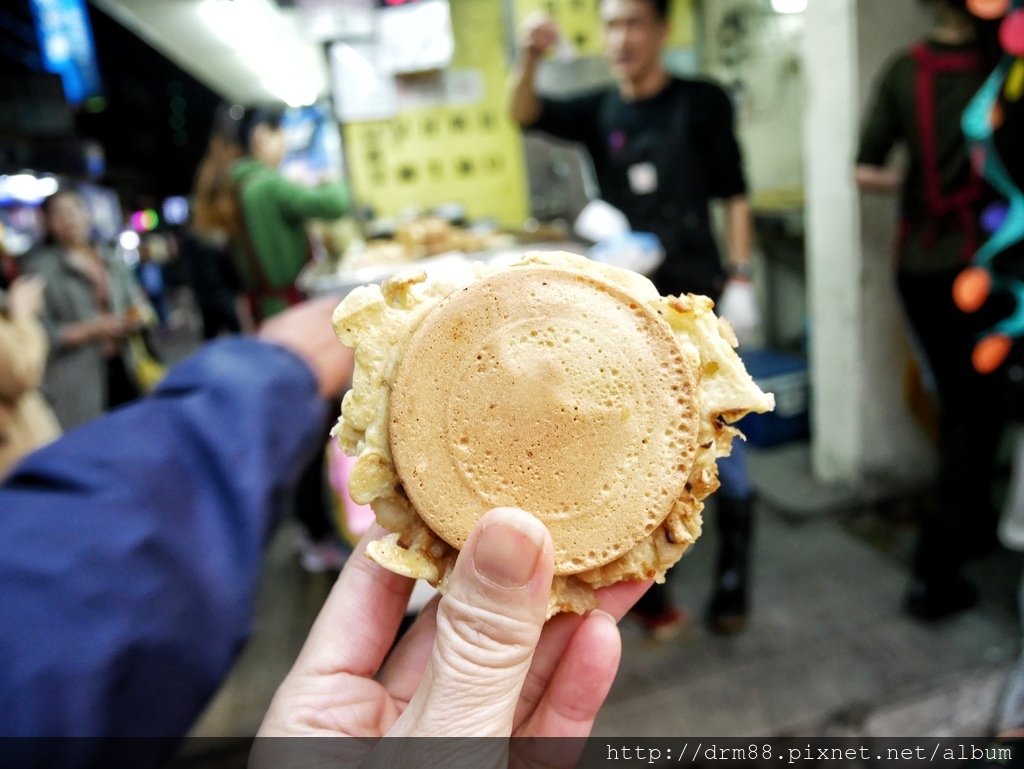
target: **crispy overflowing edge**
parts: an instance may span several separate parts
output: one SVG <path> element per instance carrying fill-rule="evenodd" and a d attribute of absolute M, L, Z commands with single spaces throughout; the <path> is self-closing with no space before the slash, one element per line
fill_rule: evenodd
<path fill-rule="evenodd" d="M 341 417 L 333 431 L 345 452 L 357 457 L 350 480 L 350 494 L 357 503 L 370 504 L 380 525 L 392 533 L 368 545 L 367 555 L 389 570 L 427 581 L 444 593 L 458 553 L 427 526 L 406 496 L 393 465 L 388 432 L 391 387 L 400 362 L 418 325 L 446 294 L 490 270 L 477 265 L 474 275 L 428 282 L 422 270 L 403 270 L 385 281 L 381 287 L 369 286 L 354 290 L 336 309 L 333 323 L 340 340 L 355 350 L 355 368 L 352 387 L 343 400 Z M 700 409 L 696 452 L 684 490 L 659 528 L 630 551 L 604 565 L 577 574 L 555 576 L 549 607 L 549 616 L 562 611 L 584 612 L 596 606 L 595 590 L 623 580 L 665 580 L 665 574 L 701 534 L 703 500 L 719 487 L 716 459 L 729 455 L 733 438 L 743 434 L 730 425 L 750 411 L 763 412 L 774 408 L 773 396 L 762 393 L 752 381 L 735 352 L 736 340 L 729 324 L 713 315 L 713 301 L 702 296 L 659 297 L 647 279 L 567 254 L 532 253 L 508 269 L 537 264 L 596 272 L 646 301 L 670 325 L 694 377 Z"/>

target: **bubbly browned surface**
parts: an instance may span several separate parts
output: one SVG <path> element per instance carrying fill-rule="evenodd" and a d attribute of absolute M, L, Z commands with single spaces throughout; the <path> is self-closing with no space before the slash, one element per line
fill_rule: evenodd
<path fill-rule="evenodd" d="M 673 355 L 679 354 L 692 384 L 690 406 L 696 413 L 696 433 L 688 473 L 672 470 L 686 479 L 663 521 L 630 549 L 608 562 L 581 571 L 555 575 L 549 602 L 549 616 L 560 611 L 585 612 L 597 606 L 596 590 L 623 580 L 664 580 L 666 572 L 701 534 L 703 500 L 718 487 L 716 459 L 728 455 L 737 430 L 728 424 L 749 411 L 771 410 L 774 400 L 756 387 L 733 348 L 737 342 L 729 324 L 715 316 L 710 298 L 691 295 L 661 297 L 647 278 L 563 252 L 533 252 L 508 267 L 478 268 L 468 274 L 427 276 L 423 271 L 405 270 L 385 280 L 381 286 L 365 286 L 350 293 L 337 308 L 332 321 L 340 340 L 355 349 L 354 383 L 343 401 L 341 418 L 334 432 L 344 450 L 357 458 L 348 484 L 354 501 L 371 504 L 378 522 L 391 533 L 367 546 L 367 556 L 392 571 L 429 582 L 444 594 L 459 551 L 431 529 L 405 488 L 419 485 L 400 478 L 392 456 L 392 408 L 405 397 L 419 399 L 412 413 L 431 400 L 460 400 L 459 420 L 476 431 L 487 419 L 469 407 L 465 384 L 433 374 L 436 360 L 410 366 L 400 384 L 397 376 L 420 328 L 459 294 L 503 274 L 555 268 L 580 277 L 580 285 L 600 286 L 613 307 L 628 295 L 631 312 L 643 306 L 665 321 L 676 343 L 666 370 L 676 370 Z M 520 352 L 540 347 L 546 333 L 553 347 L 542 346 L 549 366 L 523 365 L 554 401 L 565 391 L 578 400 L 577 389 L 558 386 L 558 368 L 591 372 L 583 393 L 629 393 L 628 365 L 615 364 L 617 354 L 604 349 L 607 330 L 592 320 L 594 306 L 588 298 L 559 320 L 561 338 L 546 331 L 551 324 L 524 325 L 527 342 L 517 342 L 523 335 L 504 333 L 505 347 Z M 511 443 L 534 440 L 522 425 L 526 411 L 510 406 L 522 400 L 532 409 L 544 400 L 534 396 L 514 398 L 517 378 L 506 388 L 508 371 L 493 370 L 496 358 L 483 356 L 483 338 L 467 346 L 466 372 L 487 361 L 481 374 L 502 397 L 485 401 L 509 415 L 497 421 Z M 612 468 L 582 441 L 559 440 L 571 459 L 559 463 L 560 478 L 582 478 L 579 486 L 593 488 L 589 474 L 622 472 L 631 478 L 637 474 L 613 469 L 622 463 L 622 450 L 612 457 Z M 442 463 L 459 470 L 460 454 L 446 455 L 445 435 L 456 435 L 449 422 L 439 422 L 438 453 L 423 452 L 413 466 L 419 473 L 431 472 Z M 463 461 L 462 481 L 435 479 L 433 483 L 481 483 L 505 476 L 497 465 Z M 466 451 L 496 454 L 494 437 L 463 432 L 454 438 L 467 437 Z M 566 331 L 574 328 L 585 341 L 572 349 L 598 355 L 598 363 L 566 353 Z M 626 314 L 626 330 L 618 329 L 616 347 L 633 331 L 651 329 L 638 319 L 648 316 Z M 608 414 L 590 424 L 591 434 L 608 438 L 613 424 Z M 553 452 L 535 454 L 527 460 L 554 459 Z M 672 421 L 660 425 L 666 436 L 676 430 Z M 531 272 L 532 280 L 543 282 L 548 273 Z M 599 398 L 592 415 L 602 417 L 602 402 Z M 648 340 L 646 350 L 655 351 L 657 343 Z M 598 386 L 595 371 L 607 377 Z M 549 477 L 544 482 L 554 489 L 558 484 Z M 498 442 L 497 447 L 507 453 L 513 450 Z M 650 396 L 646 392 L 638 400 L 644 405 Z M 629 358 L 634 349 L 618 350 Z"/>
<path fill-rule="evenodd" d="M 422 321 L 399 365 L 391 397 L 390 447 L 400 483 L 418 513 L 441 539 L 460 549 L 478 519 L 493 506 L 516 506 L 530 511 L 546 524 L 555 545 L 555 574 L 575 574 L 606 564 L 632 549 L 662 523 L 683 491 L 695 453 L 698 415 L 695 379 L 666 320 L 621 288 L 595 276 L 547 265 L 494 273 L 450 294 Z"/>

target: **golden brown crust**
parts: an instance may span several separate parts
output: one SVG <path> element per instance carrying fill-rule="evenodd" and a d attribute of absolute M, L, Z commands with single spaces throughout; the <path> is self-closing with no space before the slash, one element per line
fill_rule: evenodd
<path fill-rule="evenodd" d="M 682 491 L 694 456 L 698 414 L 695 378 L 666 320 L 626 291 L 598 277 L 558 267 L 536 266 L 494 273 L 448 295 L 420 325 L 399 365 L 391 397 L 390 444 L 397 475 L 414 508 L 434 532 L 455 548 L 461 548 L 479 517 L 496 506 L 520 506 L 543 520 L 555 543 L 555 574 L 576 574 L 606 564 L 632 549 L 663 522 Z"/>
<path fill-rule="evenodd" d="M 610 297 L 636 314 L 626 341 L 617 335 L 606 351 L 598 331 L 569 337 L 563 349 L 601 349 L 595 371 L 557 352 L 535 356 L 548 325 L 527 328 L 504 347 L 520 353 L 483 388 L 474 374 L 472 388 L 460 383 L 452 396 L 444 386 L 475 368 L 483 344 L 474 328 L 465 328 L 474 344 L 439 343 L 456 325 L 435 314 L 454 290 L 477 284 L 468 279 L 445 284 L 423 280 L 422 273 L 393 275 L 382 288 L 368 287 L 353 292 L 335 312 L 335 327 L 342 341 L 356 348 L 356 372 L 336 432 L 345 450 L 358 457 L 350 483 L 353 499 L 372 504 L 379 522 L 395 535 L 372 545 L 367 554 L 389 569 L 430 581 L 444 591 L 461 540 L 485 508 L 467 475 L 480 478 L 489 459 L 496 460 L 488 472 L 509 495 L 494 501 L 544 513 L 544 503 L 556 504 L 588 484 L 576 471 L 581 468 L 593 473 L 607 463 L 629 481 L 635 480 L 621 459 L 635 442 L 620 425 L 611 430 L 610 411 L 592 425 L 591 440 L 575 450 L 557 435 L 557 424 L 539 426 L 541 414 L 559 401 L 559 375 L 575 383 L 583 370 L 584 392 L 612 368 L 619 370 L 621 392 L 610 400 L 627 419 L 644 412 L 652 424 L 661 419 L 659 435 L 686 442 L 673 448 L 684 457 L 669 478 L 653 478 L 656 498 L 667 504 L 616 508 L 615 520 L 642 521 L 643 536 L 624 548 L 610 544 L 592 547 L 598 527 L 577 539 L 552 531 L 561 558 L 561 573 L 555 577 L 549 612 L 590 610 L 596 604 L 595 589 L 626 579 L 660 580 L 700 534 L 703 499 L 718 487 L 716 458 L 727 455 L 736 430 L 726 424 L 751 411 L 770 410 L 773 400 L 756 388 L 733 349 L 735 340 L 728 325 L 714 316 L 709 298 L 692 296 L 661 298 L 647 279 L 567 254 L 537 253 L 515 265 L 477 274 L 480 285 L 504 285 L 487 300 L 505 308 L 498 315 L 539 312 L 539 307 L 505 307 L 499 298 L 511 284 L 523 288 L 544 278 L 543 269 L 572 274 L 571 284 Z M 650 406 L 651 395 L 620 373 L 628 367 L 610 360 L 647 333 L 639 368 L 654 367 L 658 391 L 675 386 L 686 392 L 681 411 Z M 490 427 L 512 424 L 495 436 L 479 434 L 488 421 L 474 416 L 489 409 L 495 392 L 508 394 L 503 413 Z M 589 328 L 579 322 L 589 302 L 575 301 L 556 327 Z M 456 461 L 462 436 L 470 440 L 471 464 Z M 540 439 L 532 441 L 517 413 L 528 413 Z M 407 429 L 438 401 L 425 429 Z M 452 544 L 437 535 L 416 510 L 421 511 Z M 422 324 L 428 344 L 413 343 Z M 523 474 L 524 459 L 535 460 L 533 473 Z M 665 345 L 662 329 L 670 329 L 675 345 Z M 568 482 L 563 489 L 552 479 L 556 470 Z M 515 365 L 526 383 L 516 392 Z M 560 446 L 560 451 L 538 456 L 548 444 Z M 668 453 L 655 451 L 661 471 Z M 533 446 L 534 457 L 524 457 L 527 445 Z M 521 446 L 500 450 L 517 438 Z M 590 318 L 589 326 L 609 332 Z M 445 470 L 436 473 L 438 455 Z"/>

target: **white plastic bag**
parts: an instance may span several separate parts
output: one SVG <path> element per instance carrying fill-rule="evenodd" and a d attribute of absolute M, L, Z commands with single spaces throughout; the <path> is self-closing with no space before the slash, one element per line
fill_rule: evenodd
<path fill-rule="evenodd" d="M 627 218 L 623 213 L 603 200 L 596 199 L 589 202 L 579 215 L 574 224 L 574 230 L 578 236 L 590 241 L 597 243 L 623 236 L 630 231 L 630 226 Z"/>
<path fill-rule="evenodd" d="M 658 238 L 650 233 L 629 232 L 622 235 L 602 241 L 590 250 L 589 255 L 594 261 L 629 270 L 650 277 L 664 260 L 664 250 Z"/>

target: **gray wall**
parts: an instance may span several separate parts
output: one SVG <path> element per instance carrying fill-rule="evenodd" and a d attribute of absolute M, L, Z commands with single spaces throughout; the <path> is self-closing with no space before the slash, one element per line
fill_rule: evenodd
<path fill-rule="evenodd" d="M 803 181 L 802 128 L 803 94 L 804 90 L 801 49 L 804 26 L 804 14 L 780 15 L 771 11 L 768 3 L 755 0 L 705 0 L 702 5 L 701 28 L 703 71 L 730 89 L 737 104 L 737 131 L 744 150 L 748 180 L 755 197 L 761 192 L 802 187 Z M 741 24 L 742 32 L 734 32 L 736 23 Z"/>

